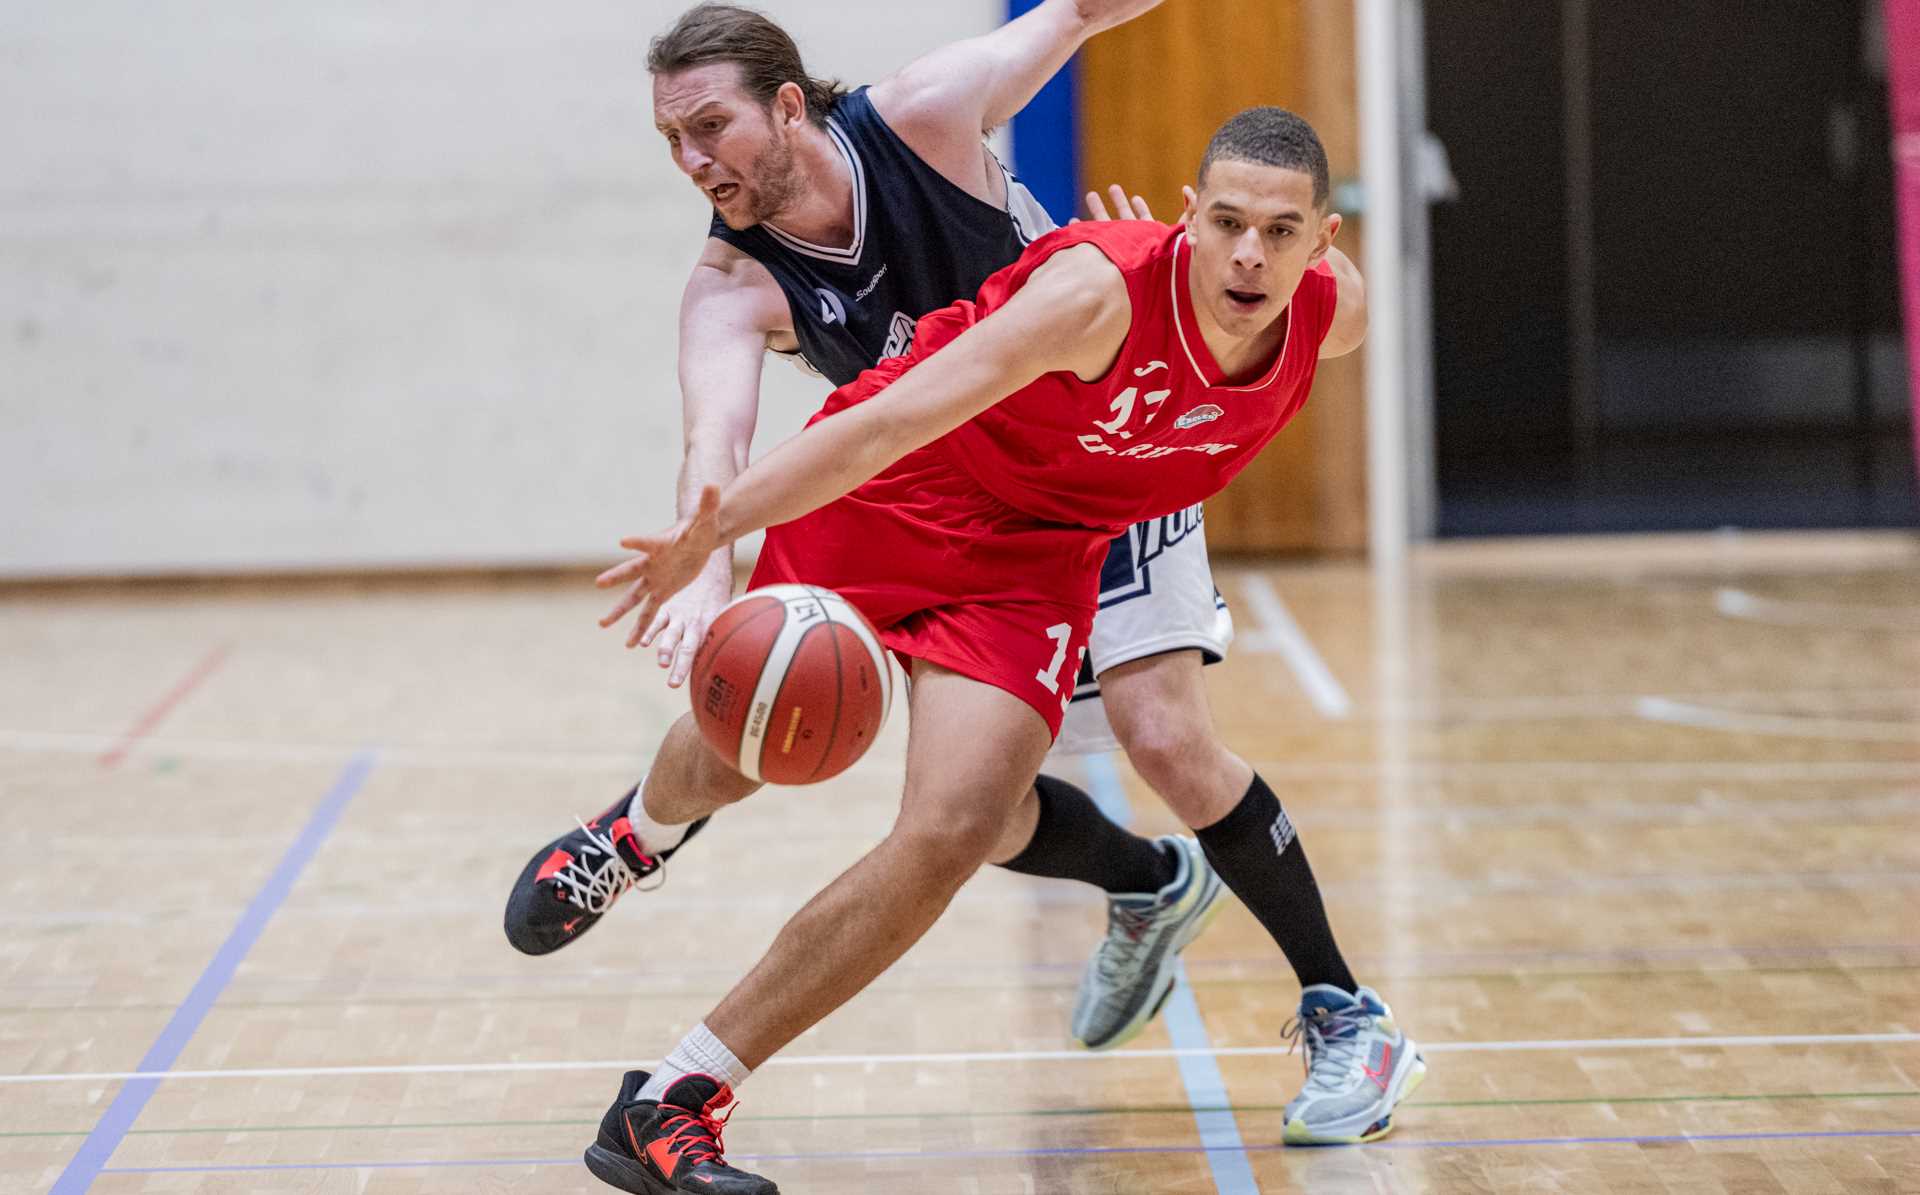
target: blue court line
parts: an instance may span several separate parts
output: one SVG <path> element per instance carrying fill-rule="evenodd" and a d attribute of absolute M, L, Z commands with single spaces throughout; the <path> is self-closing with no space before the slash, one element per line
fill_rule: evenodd
<path fill-rule="evenodd" d="M 1083 756 L 1081 762 L 1088 780 L 1089 794 L 1097 807 L 1108 819 L 1121 826 L 1128 827 L 1132 822 L 1132 809 L 1125 795 L 1124 787 L 1110 754 Z"/>
<path fill-rule="evenodd" d="M 1260 1195 L 1260 1187 L 1252 1171 L 1217 1061 L 1209 1052 L 1179 1056 L 1178 1068 L 1216 1187 L 1222 1195 Z M 1176 979 L 1162 1013 L 1175 1049 L 1210 1051 L 1212 1046 L 1182 963 L 1176 961 Z M 1084 760 L 1092 797 L 1103 813 L 1119 825 L 1127 826 L 1133 814 L 1110 755 L 1096 755 Z"/>
<path fill-rule="evenodd" d="M 135 1069 L 160 1075 L 172 1067 L 300 875 L 337 823 L 348 802 L 363 785 L 375 762 L 372 752 L 361 752 L 351 759 L 265 883 L 241 915 L 235 927 Z M 76 1195 L 87 1190 L 157 1089 L 159 1077 L 128 1080 L 51 1189 L 48 1195 Z"/>
<path fill-rule="evenodd" d="M 1369 1151 L 1619 1145 L 1688 1144 L 1857 1139 L 1895 1139 L 1920 1137 L 1920 1128 L 1882 1130 L 1796 1131 L 1596 1137 L 1562 1137 L 1428 1141 L 1381 1141 L 1357 1148 Z M 729 1154 L 730 1161 L 760 1164 L 771 1162 L 937 1160 L 977 1160 L 1052 1157 L 1219 1154 L 1223 1148 L 1204 1146 L 1058 1147 L 1011 1150 L 948 1151 L 894 1150 L 772 1154 Z M 105 1168 L 101 1173 L 117 1175 L 156 1174 L 196 1174 L 301 1171 L 580 1166 L 578 1157 L 546 1158 L 279 1163 Z M 1275 1143 L 1244 1147 L 1243 1152 L 1317 1152 L 1344 1147 L 1290 1147 Z"/>

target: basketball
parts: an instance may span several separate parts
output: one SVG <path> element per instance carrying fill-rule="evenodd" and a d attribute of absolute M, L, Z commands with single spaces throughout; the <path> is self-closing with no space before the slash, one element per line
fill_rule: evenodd
<path fill-rule="evenodd" d="M 779 584 L 752 590 L 733 600 L 715 620 L 694 659 L 690 694 L 695 721 L 712 748 L 747 777 L 776 784 L 801 785 L 829 779 L 855 763 L 872 744 L 890 709 L 891 679 L 886 653 L 873 626 L 849 603 L 834 591 L 802 584 Z"/>

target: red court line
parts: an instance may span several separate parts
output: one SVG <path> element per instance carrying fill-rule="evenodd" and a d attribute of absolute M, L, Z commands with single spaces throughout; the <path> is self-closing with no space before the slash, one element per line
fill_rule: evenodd
<path fill-rule="evenodd" d="M 227 655 L 228 649 L 224 644 L 214 648 L 198 663 L 192 671 L 169 691 L 136 722 L 113 747 L 98 757 L 101 767 L 110 769 L 119 765 L 138 742 L 146 736 L 177 706 L 215 670 Z"/>

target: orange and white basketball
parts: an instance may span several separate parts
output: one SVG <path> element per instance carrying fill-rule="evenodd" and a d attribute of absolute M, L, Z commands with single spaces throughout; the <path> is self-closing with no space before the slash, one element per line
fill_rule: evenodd
<path fill-rule="evenodd" d="M 748 778 L 796 786 L 824 780 L 845 770 L 870 748 L 890 709 L 891 679 L 887 655 L 873 626 L 837 592 L 813 585 L 780 584 L 749 591 L 732 601 L 715 620 L 694 659 L 690 697 L 697 725 L 712 748 Z"/>

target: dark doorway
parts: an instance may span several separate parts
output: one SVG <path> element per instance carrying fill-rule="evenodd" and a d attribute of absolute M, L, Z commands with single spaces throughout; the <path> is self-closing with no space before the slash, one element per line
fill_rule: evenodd
<path fill-rule="evenodd" d="M 1432 211 L 1439 530 L 1442 535 L 1747 527 L 1904 526 L 1916 524 L 1913 446 L 1901 341 L 1884 48 L 1873 0 L 1701 0 L 1685 5 L 1618 4 L 1599 0 L 1449 0 L 1425 5 L 1429 124 L 1450 153 L 1459 199 Z"/>

